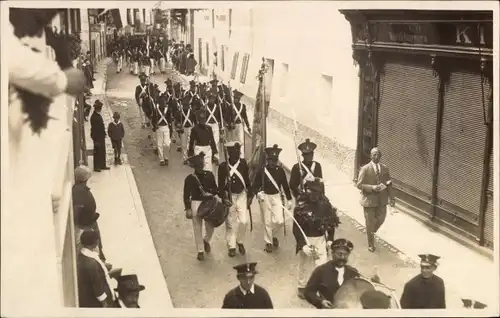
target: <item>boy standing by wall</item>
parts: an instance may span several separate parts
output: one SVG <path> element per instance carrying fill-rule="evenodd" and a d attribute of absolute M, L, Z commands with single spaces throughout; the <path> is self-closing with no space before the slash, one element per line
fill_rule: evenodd
<path fill-rule="evenodd" d="M 121 157 L 122 140 L 125 133 L 123 124 L 120 121 L 120 115 L 118 112 L 114 112 L 113 117 L 113 121 L 109 123 L 108 128 L 108 136 L 110 137 L 114 151 L 115 160 L 115 164 L 122 164 Z"/>

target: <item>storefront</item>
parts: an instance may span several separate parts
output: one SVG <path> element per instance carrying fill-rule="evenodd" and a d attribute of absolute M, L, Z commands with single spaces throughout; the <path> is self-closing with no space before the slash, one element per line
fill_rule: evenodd
<path fill-rule="evenodd" d="M 493 248 L 493 155 L 492 151 L 493 127 L 493 49 L 493 12 L 362 10 L 341 10 L 351 24 L 353 39 L 353 57 L 360 66 L 360 82 L 358 140 L 356 160 L 357 169 L 370 161 L 370 148 L 378 146 L 383 154 L 382 161 L 389 167 L 399 203 L 404 207 L 429 219 L 439 226 L 456 233 L 483 246 Z"/>

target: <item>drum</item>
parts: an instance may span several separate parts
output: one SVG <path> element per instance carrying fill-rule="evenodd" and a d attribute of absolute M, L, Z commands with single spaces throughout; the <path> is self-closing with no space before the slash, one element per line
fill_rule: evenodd
<path fill-rule="evenodd" d="M 354 278 L 345 282 L 337 291 L 334 297 L 333 302 L 333 307 L 336 309 L 363 309 L 360 299 L 362 294 L 366 291 L 371 290 L 376 290 L 380 291 L 384 293 L 390 297 L 390 304 L 389 308 L 397 309 L 401 308 L 398 300 L 392 290 L 383 285 L 375 283 L 363 278 Z"/>
<path fill-rule="evenodd" d="M 223 224 L 225 221 L 229 212 L 229 208 L 215 198 L 210 199 L 202 202 L 199 207 L 197 211 L 197 215 L 216 228 Z"/>

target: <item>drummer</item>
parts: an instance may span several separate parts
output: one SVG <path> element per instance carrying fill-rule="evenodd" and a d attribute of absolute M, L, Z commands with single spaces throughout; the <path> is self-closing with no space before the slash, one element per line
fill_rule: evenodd
<path fill-rule="evenodd" d="M 188 163 L 194 168 L 194 173 L 190 174 L 185 178 L 183 195 L 185 208 L 186 218 L 192 220 L 193 230 L 196 247 L 198 253 L 196 258 L 200 261 L 204 261 L 204 253 L 211 253 L 211 248 L 210 241 L 214 232 L 214 227 L 196 215 L 201 203 L 214 197 L 217 193 L 217 187 L 214 174 L 211 171 L 203 170 L 205 155 L 203 151 L 198 154 L 187 158 Z M 202 224 L 205 223 L 205 237 L 202 236 Z"/>
<path fill-rule="evenodd" d="M 359 272 L 355 268 L 348 265 L 347 264 L 350 254 L 354 247 L 352 242 L 343 238 L 333 240 L 332 248 L 332 260 L 315 268 L 305 288 L 305 299 L 314 306 L 319 309 L 329 309 L 333 308 L 333 302 L 335 294 L 341 285 L 346 281 L 352 278 L 359 277 Z"/>

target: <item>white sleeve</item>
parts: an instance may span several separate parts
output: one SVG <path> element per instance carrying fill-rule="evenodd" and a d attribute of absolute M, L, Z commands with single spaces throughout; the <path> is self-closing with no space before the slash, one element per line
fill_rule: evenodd
<path fill-rule="evenodd" d="M 45 57 L 43 53 L 35 52 L 28 47 L 22 44 L 14 34 L 13 26 L 9 23 L 9 30 L 7 30 L 7 45 L 9 48 L 9 52 L 7 55 L 7 62 L 9 73 L 9 83 L 13 84 L 32 93 L 42 95 L 51 98 L 63 93 L 66 89 L 67 85 L 67 80 L 66 76 L 57 63 Z"/>

